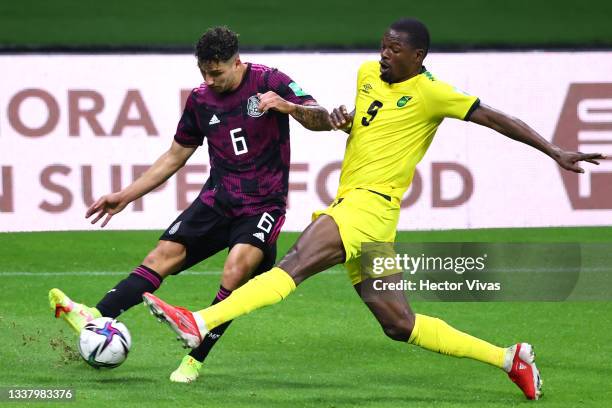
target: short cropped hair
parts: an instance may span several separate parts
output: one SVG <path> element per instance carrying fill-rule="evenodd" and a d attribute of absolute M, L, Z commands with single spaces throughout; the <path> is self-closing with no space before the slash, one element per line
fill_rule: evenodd
<path fill-rule="evenodd" d="M 225 26 L 217 26 L 208 29 L 200 38 L 196 46 L 195 54 L 199 62 L 226 62 L 238 52 L 238 35 Z"/>
<path fill-rule="evenodd" d="M 390 29 L 408 34 L 408 41 L 410 45 L 416 48 L 424 49 L 426 55 L 428 51 L 430 43 L 430 37 L 429 32 L 424 23 L 414 18 L 403 18 L 391 24 Z"/>

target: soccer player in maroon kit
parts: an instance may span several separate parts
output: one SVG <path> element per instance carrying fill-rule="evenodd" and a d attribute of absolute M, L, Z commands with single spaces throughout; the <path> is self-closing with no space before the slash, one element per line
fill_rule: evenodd
<path fill-rule="evenodd" d="M 205 83 L 191 91 L 171 146 L 141 177 L 121 191 L 100 197 L 86 212 L 86 218 L 93 216 L 92 225 L 103 218 L 102 227 L 131 202 L 143 196 L 164 182 L 181 168 L 200 145 L 207 140 L 210 163 L 210 175 L 197 199 L 163 233 L 157 245 L 132 272 L 105 295 L 94 308 L 74 302 L 58 289 L 49 291 L 50 304 L 57 317 L 63 317 L 78 332 L 88 321 L 101 316 L 115 318 L 128 309 L 141 302 L 143 293 L 156 291 L 167 276 L 176 274 L 229 247 L 219 290 L 212 304 L 224 299 L 252 276 L 270 269 L 274 265 L 276 254 L 276 240 L 283 223 L 287 200 L 290 157 L 289 115 L 310 130 L 330 130 L 331 126 L 328 112 L 284 73 L 265 66 L 242 62 L 238 53 L 238 36 L 226 27 L 216 27 L 208 30 L 200 39 L 196 48 L 196 58 Z M 196 379 L 205 357 L 231 322 L 227 322 L 208 334 L 201 345 L 184 358 L 179 367 L 170 377 L 173 382 L 190 382 Z"/>

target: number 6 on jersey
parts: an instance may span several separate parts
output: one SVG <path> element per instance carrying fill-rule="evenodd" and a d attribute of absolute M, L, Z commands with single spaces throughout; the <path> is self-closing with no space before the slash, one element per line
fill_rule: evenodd
<path fill-rule="evenodd" d="M 238 128 L 230 130 L 230 134 L 234 151 L 236 155 L 240 155 L 248 152 L 248 146 L 247 148 L 246 140 L 244 136 L 240 135 L 242 128 Z"/>

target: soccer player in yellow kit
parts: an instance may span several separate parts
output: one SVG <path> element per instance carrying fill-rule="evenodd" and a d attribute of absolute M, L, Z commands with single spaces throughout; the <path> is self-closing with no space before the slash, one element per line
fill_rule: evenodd
<path fill-rule="evenodd" d="M 337 264 L 344 263 L 355 288 L 390 338 L 443 354 L 474 359 L 503 369 L 529 399 L 538 399 L 541 394 L 541 379 L 534 361 L 533 347 L 527 343 L 518 343 L 509 347 L 499 347 L 455 329 L 440 319 L 414 313 L 403 295 L 392 298 L 377 295 L 370 290 L 362 290 L 371 278 L 360 272 L 361 244 L 365 242 L 394 242 L 401 199 L 411 182 L 416 165 L 426 152 L 438 127 L 445 117 L 472 121 L 536 148 L 552 158 L 565 169 L 577 172 L 583 171 L 577 163 L 584 160 L 595 164 L 605 156 L 565 151 L 547 141 L 521 121 L 482 104 L 476 97 L 467 95 L 433 77 L 422 64 L 429 47 L 429 33 L 422 23 L 414 19 L 403 19 L 393 23 L 383 36 L 380 62 L 365 62 L 359 69 L 355 110 L 349 114 L 343 105 L 330 114 L 330 128 L 350 131 L 336 199 L 327 209 L 313 213 L 313 220 L 286 255 L 273 269 L 251 280 L 222 302 L 195 313 L 180 307 L 171 306 L 151 294 L 144 294 L 143 299 L 157 317 L 167 322 L 188 346 L 197 347 L 206 333 L 225 322 L 259 308 L 279 302 L 293 292 L 298 285 L 306 279 Z M 259 109 L 265 112 L 270 109 L 291 113 L 294 108 L 291 103 L 261 103 Z M 391 282 L 397 281 L 398 274 L 376 278 Z"/>

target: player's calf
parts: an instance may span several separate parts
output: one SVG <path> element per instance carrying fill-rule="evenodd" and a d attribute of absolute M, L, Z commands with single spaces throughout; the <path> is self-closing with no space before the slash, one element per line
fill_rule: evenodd
<path fill-rule="evenodd" d="M 406 342 L 409 340 L 415 324 L 415 315 L 403 296 L 395 298 L 388 298 L 373 290 L 372 282 L 368 281 L 355 284 L 355 289 L 381 326 L 385 334 L 390 338 L 396 341 Z M 384 281 L 390 281 L 397 278 L 394 275 L 381 278 Z M 390 295 L 394 296 L 397 294 L 393 293 Z"/>

